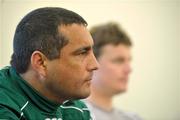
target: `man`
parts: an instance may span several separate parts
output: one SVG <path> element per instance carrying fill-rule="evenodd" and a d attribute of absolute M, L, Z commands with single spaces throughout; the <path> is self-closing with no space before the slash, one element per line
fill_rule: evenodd
<path fill-rule="evenodd" d="M 87 23 L 81 16 L 71 11 L 61 8 L 48 7 L 50 8 L 42 8 L 34 10 L 25 16 L 17 26 L 13 43 L 13 53 L 11 63 L 11 67 L 6 67 L 0 71 L 0 119 L 10 119 L 17 120 L 21 119 L 32 120 L 89 120 L 91 119 L 90 113 L 84 103 L 76 99 L 86 98 L 90 93 L 90 87 L 93 71 L 99 67 L 92 50 L 93 42 L 91 36 L 86 27 Z"/>
<path fill-rule="evenodd" d="M 128 78 L 131 71 L 131 65 L 130 67 L 131 57 L 131 52 L 130 52 L 132 44 L 129 37 L 127 36 L 123 30 L 118 27 L 118 24 L 114 23 L 107 23 L 109 24 L 105 24 L 93 27 L 90 31 L 94 41 L 94 52 L 100 65 L 99 69 L 94 73 L 94 76 L 92 82 L 92 91 L 90 96 L 87 101 L 88 104 L 94 114 L 96 119 L 99 120 L 139 120 L 138 116 L 132 115 L 129 114 L 117 109 L 113 108 L 112 101 L 114 96 L 120 94 L 124 93 L 127 90 Z"/>

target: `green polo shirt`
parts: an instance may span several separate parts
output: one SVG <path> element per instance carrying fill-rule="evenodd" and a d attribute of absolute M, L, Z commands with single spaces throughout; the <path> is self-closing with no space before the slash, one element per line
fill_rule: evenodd
<path fill-rule="evenodd" d="M 78 100 L 74 101 L 67 101 L 60 105 L 49 100 L 41 95 L 34 89 L 24 80 L 20 77 L 12 67 L 5 67 L 4 69 L 0 70 L 0 119 L 22 120 L 91 120 L 90 112 L 86 106 L 83 102 Z"/>

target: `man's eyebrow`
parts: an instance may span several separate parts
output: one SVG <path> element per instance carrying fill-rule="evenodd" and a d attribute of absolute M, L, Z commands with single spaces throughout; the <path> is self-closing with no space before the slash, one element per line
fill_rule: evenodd
<path fill-rule="evenodd" d="M 85 47 L 81 47 L 77 49 L 74 51 L 73 50 L 73 54 L 75 54 L 82 51 L 88 51 L 92 49 L 92 46 L 83 46 Z"/>

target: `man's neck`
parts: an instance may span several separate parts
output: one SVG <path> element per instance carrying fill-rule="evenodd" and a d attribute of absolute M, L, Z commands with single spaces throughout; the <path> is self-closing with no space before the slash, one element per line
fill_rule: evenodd
<path fill-rule="evenodd" d="M 37 91 L 42 95 L 48 99 L 54 102 L 59 103 L 60 103 L 60 104 L 64 102 L 65 100 L 62 99 L 58 96 L 53 95 L 50 91 L 51 90 L 49 90 L 44 86 L 42 81 L 40 79 L 37 74 L 32 71 L 29 71 L 23 74 L 20 74 L 20 76 L 32 86 Z"/>
<path fill-rule="evenodd" d="M 99 90 L 95 89 L 97 88 L 92 88 L 92 90 L 91 95 L 87 98 L 89 102 L 93 103 L 93 104 L 102 109 L 106 111 L 111 111 L 113 109 L 112 102 L 112 97 L 114 96 L 110 95 L 106 95 L 108 94 L 106 93 L 102 90 L 103 91 Z"/>

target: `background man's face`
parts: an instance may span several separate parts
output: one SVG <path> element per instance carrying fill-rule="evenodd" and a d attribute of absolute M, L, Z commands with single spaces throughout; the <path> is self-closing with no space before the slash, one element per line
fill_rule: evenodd
<path fill-rule="evenodd" d="M 126 91 L 127 87 L 129 73 L 131 72 L 130 63 L 131 56 L 130 53 L 130 47 L 120 44 L 115 46 L 115 45 L 108 44 L 103 47 L 102 46 L 102 51 L 100 56 L 98 59 L 99 65 L 100 63 L 100 68 L 95 72 L 93 80 L 93 85 L 97 87 L 102 88 L 106 91 L 107 94 L 112 95 Z"/>
<path fill-rule="evenodd" d="M 90 93 L 90 86 L 93 73 L 93 70 L 96 70 L 98 65 L 92 49 L 93 43 L 91 36 L 88 31 L 83 25 L 73 24 L 72 25 L 62 26 L 59 29 L 63 34 L 69 41 L 69 43 L 61 49 L 61 54 L 59 59 L 51 60 L 53 61 L 48 61 L 48 69 L 47 67 L 48 74 L 46 82 L 46 85 L 54 94 L 64 98 L 65 99 L 72 99 L 86 98 Z"/>

